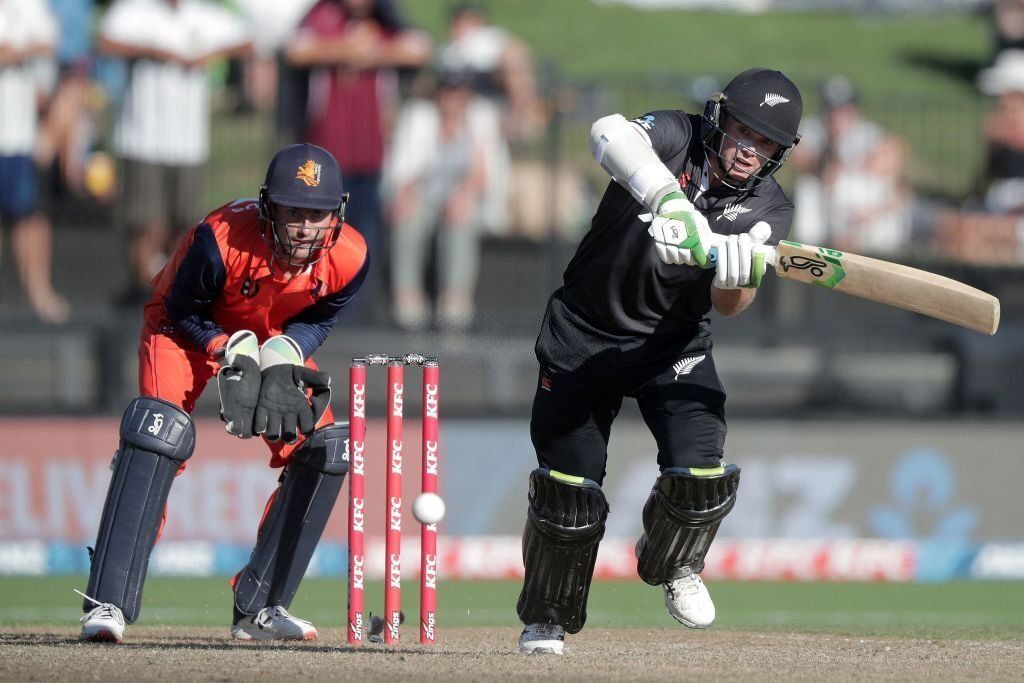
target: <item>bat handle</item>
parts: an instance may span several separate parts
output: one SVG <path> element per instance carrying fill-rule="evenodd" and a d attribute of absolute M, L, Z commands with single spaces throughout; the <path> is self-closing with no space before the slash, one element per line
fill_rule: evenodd
<path fill-rule="evenodd" d="M 714 263 L 717 259 L 717 250 L 725 243 L 726 236 L 716 233 L 712 233 L 711 241 L 708 249 L 709 259 L 709 263 Z M 778 248 L 768 245 L 762 245 L 766 253 L 766 264 L 778 268 Z"/>

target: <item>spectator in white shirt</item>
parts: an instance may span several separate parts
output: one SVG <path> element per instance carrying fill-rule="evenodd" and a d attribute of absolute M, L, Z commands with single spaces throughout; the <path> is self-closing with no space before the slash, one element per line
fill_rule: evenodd
<path fill-rule="evenodd" d="M 133 282 L 121 303 L 132 304 L 148 295 L 150 281 L 164 264 L 170 245 L 201 216 L 205 202 L 205 168 L 209 157 L 211 96 L 206 67 L 216 59 L 250 54 L 251 44 L 243 21 L 219 5 L 208 0 L 115 0 L 101 21 L 99 32 L 99 51 L 129 61 L 129 78 L 114 128 L 113 147 L 120 160 L 120 222 L 129 232 L 129 256 Z"/>
<path fill-rule="evenodd" d="M 479 233 L 481 196 L 486 184 L 485 150 L 482 133 L 472 112 L 474 106 L 470 84 L 471 74 L 464 72 L 443 72 L 431 98 L 411 98 L 400 110 L 385 160 L 382 193 L 389 219 L 392 246 L 391 273 L 394 319 L 402 329 L 418 330 L 429 324 L 431 316 L 425 281 L 432 237 L 437 234 L 437 274 L 439 294 L 437 305 L 437 326 L 446 331 L 462 331 L 470 325 L 475 313 L 474 294 L 479 268 Z"/>
<path fill-rule="evenodd" d="M 482 141 L 487 169 L 487 186 L 484 191 L 483 227 L 492 234 L 506 234 L 511 226 L 506 223 L 509 215 L 508 197 L 516 194 L 509 190 L 511 162 L 509 144 L 527 143 L 540 131 L 542 119 L 531 54 L 527 46 L 504 29 L 490 23 L 483 8 L 478 2 L 463 0 L 455 5 L 451 13 L 448 29 L 448 40 L 441 48 L 439 58 L 441 71 L 471 73 L 474 104 L 471 114 L 475 120 L 474 127 L 483 133 Z"/>

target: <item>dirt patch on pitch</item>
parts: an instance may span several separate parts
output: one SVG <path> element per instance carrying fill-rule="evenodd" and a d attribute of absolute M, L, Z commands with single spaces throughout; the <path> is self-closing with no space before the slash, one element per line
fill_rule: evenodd
<path fill-rule="evenodd" d="M 0 635 L 0 680 L 211 680 L 223 681 L 356 679 L 362 683 L 379 680 L 711 680 L 792 679 L 815 680 L 1017 680 L 1024 669 L 1024 643 L 1009 641 L 971 641 L 865 638 L 829 635 L 724 631 L 694 632 L 677 630 L 593 629 L 572 637 L 564 657 L 518 655 L 515 650 L 518 629 L 447 629 L 435 649 L 406 645 L 394 651 L 371 645 L 356 649 L 341 645 L 342 631 L 325 629 L 319 642 L 290 645 L 239 643 L 227 639 L 221 629 L 191 629 L 192 637 L 181 637 L 179 628 L 132 627 L 129 640 L 120 645 L 80 645 L 76 629 L 5 628 Z"/>

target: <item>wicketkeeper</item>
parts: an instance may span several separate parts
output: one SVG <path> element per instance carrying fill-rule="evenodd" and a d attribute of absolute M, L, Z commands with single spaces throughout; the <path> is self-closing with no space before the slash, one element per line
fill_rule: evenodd
<path fill-rule="evenodd" d="M 520 652 L 562 653 L 565 633 L 578 633 L 586 622 L 586 605 L 597 553 L 609 509 L 602 487 L 611 425 L 625 396 L 634 398 L 657 443 L 660 473 L 642 513 L 645 532 L 637 544 L 638 573 L 645 582 L 662 588 L 670 615 L 689 628 L 706 628 L 714 622 L 715 607 L 700 576 L 706 553 L 722 520 L 735 504 L 740 469 L 723 461 L 726 426 L 724 415 L 725 393 L 715 369 L 708 312 L 737 316 L 752 302 L 765 270 L 765 245 L 775 245 L 789 232 L 794 207 L 773 177 L 797 142 L 803 101 L 797 87 L 780 72 L 761 68 L 744 71 L 707 102 L 702 116 L 675 110 L 655 111 L 630 121 L 617 113 L 599 120 L 591 127 L 590 146 L 596 159 L 612 178 L 586 234 L 564 274 L 564 285 L 551 296 L 535 348 L 540 368 L 530 430 L 540 466 L 529 476 L 528 515 L 523 541 L 525 580 L 516 610 L 525 627 L 519 640 Z"/>
<path fill-rule="evenodd" d="M 81 639 L 121 641 L 125 625 L 138 617 L 149 557 L 161 530 L 170 487 L 195 450 L 195 432 L 190 413 L 207 382 L 216 375 L 226 431 L 242 438 L 262 436 L 271 450 L 271 467 L 282 469 L 279 486 L 268 503 L 248 565 L 233 578 L 234 610 L 230 635 L 238 639 L 316 639 L 316 628 L 287 612 L 319 540 L 348 470 L 348 423 L 335 423 L 329 406 L 330 381 L 311 358 L 367 276 L 369 261 L 364 238 L 343 220 L 347 199 L 337 161 L 325 150 L 307 143 L 283 148 L 273 157 L 257 199 L 239 199 L 213 211 L 184 237 L 172 259 L 154 280 L 154 294 L 146 306 L 139 350 L 139 397 L 132 401 L 122 417 L 119 445 L 92 560 Z"/>

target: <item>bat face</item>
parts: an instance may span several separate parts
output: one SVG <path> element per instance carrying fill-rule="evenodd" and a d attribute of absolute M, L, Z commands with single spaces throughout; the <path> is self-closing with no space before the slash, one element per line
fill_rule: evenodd
<path fill-rule="evenodd" d="M 814 284 L 861 298 L 926 315 L 990 335 L 998 328 L 1000 313 L 999 301 L 991 295 L 949 278 L 911 267 L 827 248 L 782 240 L 775 249 L 774 263 L 777 275 L 784 278 Z"/>

